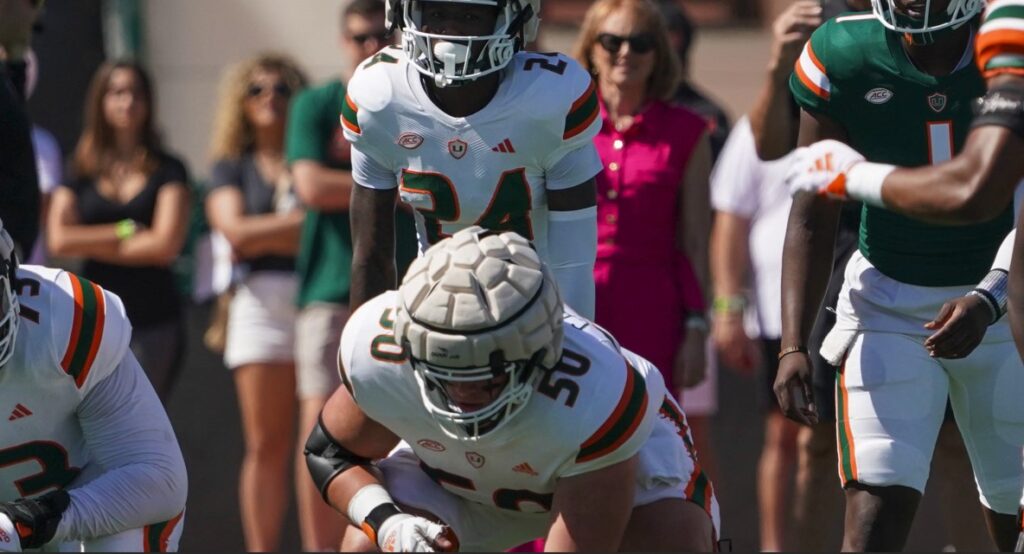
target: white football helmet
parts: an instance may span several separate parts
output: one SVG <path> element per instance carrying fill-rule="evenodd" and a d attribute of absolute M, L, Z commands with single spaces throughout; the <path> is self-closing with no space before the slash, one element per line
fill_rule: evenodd
<path fill-rule="evenodd" d="M 920 19 L 909 17 L 897 11 L 896 0 L 872 0 L 873 13 L 880 22 L 888 29 L 895 32 L 910 34 L 912 38 L 917 35 L 958 28 L 979 14 L 984 9 L 984 0 L 949 0 L 949 5 L 944 12 L 937 14 L 931 13 L 931 6 L 939 0 L 924 0 L 923 15 Z"/>
<path fill-rule="evenodd" d="M 563 332 L 563 306 L 553 276 L 526 239 L 512 232 L 493 234 L 474 225 L 433 246 L 411 265 L 399 290 L 400 302 L 395 314 L 395 338 L 407 349 L 424 405 L 447 436 L 461 440 L 474 441 L 498 429 L 524 408 L 545 368 L 553 368 L 561 357 Z M 488 381 L 503 374 L 508 376 L 508 381 L 490 404 L 471 411 L 464 411 L 451 398 L 447 389 L 450 384 Z"/>
<path fill-rule="evenodd" d="M 4 366 L 10 359 L 13 354 L 18 331 L 20 306 L 14 288 L 14 282 L 17 265 L 17 258 L 13 240 L 0 221 L 0 367 Z"/>
<path fill-rule="evenodd" d="M 432 78 L 438 87 L 451 86 L 502 70 L 519 50 L 536 39 L 539 24 L 540 0 L 387 0 L 386 16 L 388 28 L 392 31 L 401 30 L 403 48 L 408 58 L 420 73 Z M 492 34 L 481 36 L 463 36 L 432 34 L 422 31 L 422 5 L 425 1 L 442 2 L 472 5 L 496 6 L 499 11 Z M 471 59 L 473 51 L 483 42 L 483 47 L 476 59 Z"/>

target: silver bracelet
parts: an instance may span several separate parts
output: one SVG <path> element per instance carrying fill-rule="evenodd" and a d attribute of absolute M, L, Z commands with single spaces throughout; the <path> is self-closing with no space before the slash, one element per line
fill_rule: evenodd
<path fill-rule="evenodd" d="M 983 298 L 992 312 L 992 319 L 991 323 L 995 323 L 1006 313 L 1008 300 L 1008 287 L 1009 279 L 1008 272 L 1000 269 L 993 269 L 986 275 L 974 290 L 969 293 L 969 295 L 975 295 Z"/>

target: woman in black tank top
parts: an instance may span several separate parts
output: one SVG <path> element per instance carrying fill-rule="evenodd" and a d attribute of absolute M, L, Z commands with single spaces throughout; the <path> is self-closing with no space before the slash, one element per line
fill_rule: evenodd
<path fill-rule="evenodd" d="M 152 120 L 155 109 L 151 81 L 143 68 L 133 62 L 117 62 L 101 65 L 91 83 L 85 107 L 85 125 L 74 154 L 69 180 L 54 192 L 47 228 L 51 255 L 83 258 L 82 275 L 120 296 L 133 327 L 131 347 L 162 399 L 167 400 L 182 353 L 182 304 L 171 268 L 182 248 L 186 233 L 189 203 L 188 174 L 183 162 L 163 151 Z"/>

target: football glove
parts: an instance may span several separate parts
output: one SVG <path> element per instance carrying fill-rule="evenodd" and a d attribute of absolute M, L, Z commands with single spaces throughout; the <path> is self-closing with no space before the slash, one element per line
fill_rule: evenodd
<path fill-rule="evenodd" d="M 383 552 L 426 552 L 445 551 L 438 548 L 437 540 L 444 537 L 453 547 L 447 551 L 457 551 L 458 544 L 451 530 L 444 526 L 423 518 L 404 513 L 398 513 L 384 520 L 376 536 L 378 545 Z"/>
<path fill-rule="evenodd" d="M 5 543 L 0 534 L 0 550 L 9 551 L 16 551 L 39 548 L 52 540 L 63 515 L 70 503 L 70 496 L 65 490 L 58 490 L 33 498 L 26 498 L 0 503 L 0 530 L 9 532 L 12 527 L 17 536 L 10 543 L 17 542 L 19 548 L 10 550 L 5 548 L 9 543 Z M 7 525 L 5 518 L 12 524 Z"/>
<path fill-rule="evenodd" d="M 800 192 L 809 192 L 836 199 L 845 200 L 849 198 L 847 190 L 847 172 L 856 164 L 866 159 L 855 150 L 844 143 L 834 140 L 824 140 L 807 147 L 798 148 L 794 153 L 787 175 L 787 181 L 791 194 L 795 195 Z"/>

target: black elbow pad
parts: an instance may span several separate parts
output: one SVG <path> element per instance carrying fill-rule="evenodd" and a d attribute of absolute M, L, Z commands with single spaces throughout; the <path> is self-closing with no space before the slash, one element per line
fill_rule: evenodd
<path fill-rule="evenodd" d="M 991 125 L 1001 126 L 1007 128 L 1019 137 L 1024 138 L 1024 90 L 1015 86 L 1003 86 L 991 90 L 983 97 L 976 101 L 974 108 L 975 117 L 971 124 L 972 129 L 982 126 Z"/>
<path fill-rule="evenodd" d="M 304 446 L 304 453 L 309 471 L 324 500 L 327 501 L 327 490 L 333 479 L 348 469 L 355 466 L 367 466 L 372 464 L 372 460 L 355 454 L 340 445 L 325 429 L 321 416 L 312 431 Z"/>

